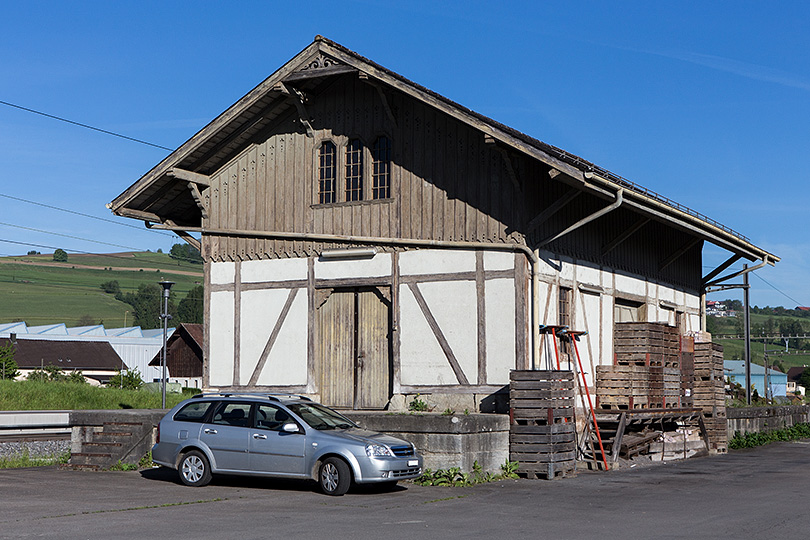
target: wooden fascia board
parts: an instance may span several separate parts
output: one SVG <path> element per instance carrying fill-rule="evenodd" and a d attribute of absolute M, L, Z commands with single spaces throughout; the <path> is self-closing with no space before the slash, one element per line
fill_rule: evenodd
<path fill-rule="evenodd" d="M 750 260 L 761 260 L 764 256 L 777 263 L 779 259 L 750 244 L 745 244 L 737 238 L 737 242 L 730 241 L 729 234 L 720 234 L 710 229 L 704 221 L 697 224 L 689 220 L 685 220 L 678 216 L 664 212 L 658 209 L 635 200 L 626 196 L 625 205 L 641 213 L 652 217 L 657 220 L 674 225 L 692 234 L 699 236 L 716 245 L 733 253 L 737 253 Z M 625 191 L 626 195 L 633 193 Z"/>
<path fill-rule="evenodd" d="M 212 121 L 159 163 L 110 203 L 109 207 L 114 213 L 138 195 L 154 181 L 164 175 L 167 170 L 175 166 L 192 153 L 202 144 L 221 129 L 225 125 L 244 112 L 265 94 L 273 90 L 274 86 L 301 66 L 303 62 L 324 46 L 323 42 L 315 41 L 308 46 Z"/>

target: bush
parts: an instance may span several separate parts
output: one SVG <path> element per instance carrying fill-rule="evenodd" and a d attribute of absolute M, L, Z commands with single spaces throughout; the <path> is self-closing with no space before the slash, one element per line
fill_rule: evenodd
<path fill-rule="evenodd" d="M 126 370 L 122 371 L 120 370 L 107 381 L 106 385 L 107 387 L 128 389 L 131 390 L 139 390 L 143 384 L 143 381 L 139 372 L 136 368 L 132 370 Z"/>
<path fill-rule="evenodd" d="M 34 370 L 28 374 L 26 380 L 32 381 L 49 382 L 67 382 L 83 384 L 87 382 L 81 371 L 74 370 L 68 373 L 57 366 L 53 365 L 47 365 L 42 369 Z"/>
<path fill-rule="evenodd" d="M 53 254 L 53 260 L 57 262 L 67 262 L 68 260 L 68 254 L 62 249 L 56 249 Z"/>

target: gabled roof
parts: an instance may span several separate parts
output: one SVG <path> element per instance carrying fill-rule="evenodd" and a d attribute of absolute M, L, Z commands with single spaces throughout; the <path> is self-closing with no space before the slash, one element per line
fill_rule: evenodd
<path fill-rule="evenodd" d="M 399 75 L 328 39 L 317 36 L 312 43 L 167 157 L 108 205 L 115 214 L 184 229 L 201 228 L 201 204 L 196 189 L 207 186 L 208 176 L 216 171 L 243 149 L 246 144 L 281 115 L 297 106 L 292 96 L 297 92 L 317 93 L 318 89 L 330 83 L 332 77 L 348 73 L 356 73 L 383 87 L 399 91 L 425 103 L 476 129 L 499 144 L 530 156 L 561 172 L 557 179 L 607 199 L 613 199 L 621 189 L 625 205 L 635 211 L 677 227 L 751 261 L 760 260 L 773 264 L 779 261 L 778 257 L 752 244 L 748 238 L 703 215 L 629 181 L 579 157 L 529 136 L 473 111 Z"/>
<path fill-rule="evenodd" d="M 201 360 L 204 340 L 204 328 L 202 324 L 190 323 L 181 323 L 176 330 L 167 341 L 167 348 L 171 348 L 171 345 L 178 339 L 183 339 L 198 355 Z M 162 349 L 153 358 L 149 363 L 150 366 L 160 366 L 162 359 Z"/>
<path fill-rule="evenodd" d="M 42 366 L 53 365 L 65 370 L 114 371 L 121 369 L 123 364 L 122 360 L 109 343 L 93 341 L 65 341 L 26 339 L 17 339 L 13 342 L 15 350 L 14 359 L 20 369 L 38 369 Z M 7 346 L 12 342 L 8 339 L 0 339 L 0 347 Z"/>

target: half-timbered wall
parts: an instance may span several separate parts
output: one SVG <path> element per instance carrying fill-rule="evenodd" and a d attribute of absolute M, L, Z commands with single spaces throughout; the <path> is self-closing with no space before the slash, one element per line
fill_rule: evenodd
<path fill-rule="evenodd" d="M 371 409 L 387 406 L 387 398 L 417 393 L 469 395 L 471 408 L 478 405 L 474 396 L 487 396 L 508 384 L 510 369 L 529 369 L 529 265 L 523 254 L 483 251 L 418 249 L 401 252 L 380 253 L 369 259 L 335 261 L 312 257 L 212 263 L 208 272 L 209 324 L 206 387 L 225 389 L 245 388 L 300 392 L 348 406 L 365 403 L 357 384 L 363 361 L 386 373 L 372 373 L 390 395 Z M 543 251 L 540 297 L 541 324 L 558 324 L 558 296 L 560 287 L 570 289 L 570 327 L 588 332 L 577 345 L 589 385 L 597 364 L 611 364 L 615 299 L 631 300 L 645 305 L 646 320 L 673 323 L 675 310 L 682 311 L 683 331 L 698 329 L 699 297 L 691 292 L 623 272 Z M 339 345 L 357 338 L 340 333 L 340 324 L 351 325 L 361 307 L 346 294 L 359 290 L 380 312 L 387 340 L 381 349 L 386 365 L 366 357 L 355 365 L 356 358 L 370 353 Z M 552 339 L 546 335 L 541 344 L 540 369 L 557 367 Z M 343 382 L 331 384 L 342 374 Z"/>
<path fill-rule="evenodd" d="M 339 76 L 320 93 L 307 96 L 306 109 L 313 131 L 309 138 L 293 108 L 274 122 L 272 130 L 261 133 L 243 151 L 212 176 L 211 185 L 203 194 L 209 216 L 204 225 L 211 228 L 462 241 L 525 242 L 528 237 L 530 245 L 556 234 L 578 220 L 612 202 L 583 193 L 533 230 L 527 229 L 530 220 L 573 188 L 550 177 L 547 165 L 484 140 L 483 134 L 425 104 L 393 91 L 384 93 L 397 122 L 390 121 L 377 90 L 353 74 Z M 670 254 L 690 242 L 688 234 L 651 220 L 625 241 L 606 250 L 616 236 L 636 223 L 640 215 L 621 208 L 545 247 L 555 253 L 698 290 L 700 277 L 700 243 L 691 247 L 673 263 L 663 264 Z M 303 242 L 205 235 L 203 249 L 209 260 L 228 261 L 315 256 L 323 249 L 342 246 Z M 366 195 L 362 201 L 346 202 L 341 193 L 346 144 L 359 138 L 364 149 Z M 380 135 L 391 140 L 391 198 L 371 201 L 370 148 Z M 326 140 L 337 146 L 337 203 L 319 204 L 317 148 Z"/>

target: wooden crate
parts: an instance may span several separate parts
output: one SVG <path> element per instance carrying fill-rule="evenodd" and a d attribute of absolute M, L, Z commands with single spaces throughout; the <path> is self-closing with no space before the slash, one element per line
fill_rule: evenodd
<path fill-rule="evenodd" d="M 531 370 L 517 370 L 510 373 L 510 460 L 518 462 L 518 475 L 527 478 L 544 478 L 551 479 L 572 474 L 576 467 L 576 439 L 574 374 L 570 371 L 551 370 L 547 371 Z"/>

